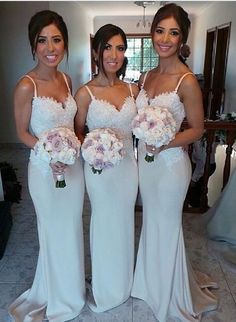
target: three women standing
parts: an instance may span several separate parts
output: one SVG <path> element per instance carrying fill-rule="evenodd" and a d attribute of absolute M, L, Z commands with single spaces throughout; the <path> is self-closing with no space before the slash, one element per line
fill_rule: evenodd
<path fill-rule="evenodd" d="M 140 79 L 141 90 L 139 94 L 137 86 L 125 83 L 120 78 L 126 63 L 124 54 L 127 47 L 126 35 L 119 27 L 109 24 L 100 28 L 93 39 L 93 55 L 98 67 L 98 75 L 77 91 L 75 98 L 78 109 L 71 95 L 70 79 L 56 70 L 68 48 L 67 29 L 61 17 L 50 11 L 43 11 L 33 16 L 28 28 L 33 55 L 37 55 L 38 65 L 20 80 L 15 91 L 15 116 L 19 138 L 32 149 L 29 164 L 29 187 L 37 215 L 40 249 L 36 275 L 31 289 L 22 294 L 10 307 L 10 312 L 16 322 L 41 320 L 46 317 L 53 322 L 64 322 L 79 314 L 85 302 L 82 223 L 82 211 L 84 186 L 82 166 L 79 159 L 74 166 L 55 165 L 54 172 L 64 168 L 66 172 L 67 187 L 61 190 L 54 187 L 53 174 L 49 166 L 37 158 L 33 150 L 38 138 L 43 131 L 59 126 L 65 126 L 72 129 L 75 115 L 75 132 L 83 141 L 85 124 L 90 130 L 107 127 L 113 129 L 124 143 L 125 155 L 120 164 L 111 169 L 105 170 L 99 175 L 92 172 L 89 164 L 85 163 L 84 168 L 87 189 L 92 209 L 90 232 L 90 242 L 92 265 L 92 286 L 93 298 L 87 303 L 94 312 L 102 312 L 118 306 L 128 299 L 132 290 L 132 295 L 144 300 L 149 304 L 158 320 L 164 322 L 169 318 L 185 321 L 199 321 L 201 313 L 216 307 L 216 298 L 207 290 L 207 286 L 216 286 L 204 275 L 195 276 L 186 258 L 182 227 L 182 207 L 191 177 L 190 160 L 182 147 L 200 138 L 203 132 L 203 114 L 200 88 L 192 72 L 179 60 L 178 55 L 181 44 L 186 43 L 190 24 L 187 13 L 180 7 L 174 4 L 168 4 L 160 9 L 154 17 L 151 31 L 154 46 L 159 56 L 159 66 L 144 75 Z M 133 284 L 134 248 L 134 209 L 138 185 L 138 171 L 134 154 L 131 123 L 139 108 L 165 106 L 174 115 L 179 130 L 185 115 L 190 128 L 177 134 L 169 145 L 155 150 L 156 155 L 154 163 L 145 163 L 146 148 L 153 153 L 153 147 L 148 147 L 139 142 L 139 168 L 140 188 L 143 205 L 143 224 Z M 198 285 L 202 276 L 203 284 Z"/>

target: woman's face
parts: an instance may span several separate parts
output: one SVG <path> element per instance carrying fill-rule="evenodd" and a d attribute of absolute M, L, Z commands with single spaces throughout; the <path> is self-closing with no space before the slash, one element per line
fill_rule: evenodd
<path fill-rule="evenodd" d="M 125 53 L 125 46 L 122 38 L 121 35 L 115 35 L 108 41 L 103 52 L 103 66 L 104 70 L 107 74 L 111 73 L 112 74 L 117 72 L 122 66 L 124 61 Z"/>
<path fill-rule="evenodd" d="M 175 19 L 173 17 L 169 17 L 160 21 L 157 25 L 154 33 L 152 37 L 153 41 L 154 48 L 160 57 L 169 57 L 174 55 L 178 55 L 178 54 L 182 39 L 181 31 L 179 26 Z"/>
<path fill-rule="evenodd" d="M 59 29 L 54 24 L 50 24 L 42 29 L 39 35 L 36 46 L 36 55 L 39 61 L 40 62 L 47 66 L 54 67 L 58 65 L 62 60 L 64 56 L 65 52 L 65 49 L 63 37 Z"/>

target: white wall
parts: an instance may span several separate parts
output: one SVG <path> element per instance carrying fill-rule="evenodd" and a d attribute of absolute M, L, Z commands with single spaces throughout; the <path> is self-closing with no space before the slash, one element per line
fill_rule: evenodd
<path fill-rule="evenodd" d="M 79 4 L 75 2 L 71 1 L 66 1 L 58 2 L 50 1 L 50 10 L 56 11 L 58 13 L 62 16 L 66 24 L 68 29 L 69 39 L 69 55 L 68 64 L 65 59 L 59 68 L 63 70 L 69 74 L 72 80 L 73 90 L 74 94 L 77 89 L 80 86 L 91 78 L 91 70 L 90 47 L 90 39 L 89 35 L 93 33 L 93 22 L 92 18 L 89 18 Z"/>
<path fill-rule="evenodd" d="M 232 22 L 231 26 L 231 30 L 229 50 L 225 84 L 226 93 L 225 108 L 225 112 L 236 111 L 236 92 L 235 88 L 236 80 L 236 65 L 235 61 L 236 49 L 236 2 L 234 1 L 230 2 L 228 1 L 218 2 L 214 1 L 212 5 L 207 8 L 200 16 L 196 18 L 194 29 L 194 41 L 193 45 L 194 51 L 194 69 L 199 73 L 203 73 L 204 63 L 205 50 L 206 36 L 206 30 L 221 25 L 225 23 Z"/>
<path fill-rule="evenodd" d="M 94 33 L 102 26 L 105 24 L 110 23 L 118 26 L 123 29 L 125 33 L 150 33 L 150 27 L 146 26 L 146 29 L 142 26 L 138 27 L 136 27 L 137 22 L 139 21 L 140 17 L 135 16 L 98 16 L 94 18 Z M 152 20 L 153 16 L 147 16 L 146 18 L 151 22 L 152 22 Z"/>
<path fill-rule="evenodd" d="M 32 1 L 22 2 L 0 2 L 0 37 L 1 41 L 0 60 L 0 143 L 12 143 L 19 142 L 17 138 L 13 113 L 13 94 L 14 88 L 19 78 L 33 68 L 35 64 L 32 58 L 30 46 L 28 40 L 28 23 L 32 15 L 41 10 L 48 9 L 53 10 L 62 15 L 68 27 L 69 39 L 69 58 L 67 64 L 66 59 L 61 63 L 60 70 L 64 71 L 72 77 L 73 93 L 83 83 L 90 79 L 90 55 L 89 34 L 92 33 L 93 23 L 91 18 L 87 17 L 85 13 L 80 6 L 72 1 L 60 1 L 56 2 L 52 1 L 49 2 L 45 1 L 36 2 Z"/>
<path fill-rule="evenodd" d="M 17 142 L 13 112 L 13 91 L 18 79 L 25 73 L 33 67 L 34 63 L 32 58 L 31 51 L 28 41 L 28 23 L 31 16 L 37 11 L 48 9 L 48 2 L 0 2 L 0 37 L 1 41 L 0 60 L 0 143 Z"/>

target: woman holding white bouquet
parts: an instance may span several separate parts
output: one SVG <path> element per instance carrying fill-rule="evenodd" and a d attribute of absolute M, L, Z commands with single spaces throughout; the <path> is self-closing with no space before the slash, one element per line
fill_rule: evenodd
<path fill-rule="evenodd" d="M 93 298 L 89 298 L 88 304 L 93 311 L 102 312 L 118 306 L 129 298 L 133 281 L 134 251 L 134 210 L 138 186 L 138 175 L 137 166 L 134 154 L 131 126 L 131 122 L 137 112 L 135 101 L 139 88 L 134 84 L 127 84 L 119 78 L 126 65 L 125 53 L 127 46 L 126 36 L 120 28 L 111 24 L 106 24 L 97 31 L 93 40 L 93 51 L 94 59 L 98 67 L 98 73 L 96 77 L 78 90 L 75 96 L 78 108 L 78 113 L 76 117 L 75 130 L 82 142 L 86 123 L 90 131 L 86 137 L 82 146 L 82 152 L 85 159 L 85 169 L 84 167 L 86 186 L 91 204 L 92 212 L 90 228 L 90 241 L 92 268 L 92 285 Z"/>
<path fill-rule="evenodd" d="M 31 19 L 28 28 L 33 58 L 37 58 L 37 65 L 19 80 L 14 93 L 14 104 L 16 127 L 19 139 L 31 149 L 28 171 L 29 190 L 34 204 L 37 217 L 39 243 L 40 247 L 36 273 L 32 286 L 15 300 L 9 307 L 9 312 L 15 322 L 27 321 L 32 322 L 37 322 L 45 319 L 51 322 L 62 322 L 73 319 L 80 313 L 85 303 L 84 257 L 83 248 L 82 214 L 84 193 L 84 179 L 82 165 L 78 158 L 79 154 L 80 143 L 74 133 L 74 118 L 77 111 L 76 103 L 71 94 L 71 82 L 69 77 L 56 69 L 68 50 L 68 34 L 66 25 L 61 16 L 49 10 L 37 12 Z"/>
<path fill-rule="evenodd" d="M 139 116 L 134 125 L 135 128 L 141 128 L 138 152 L 140 190 L 143 206 L 143 224 L 137 258 L 132 295 L 145 301 L 149 304 L 159 322 L 176 321 L 186 322 L 195 321 L 200 321 L 202 313 L 216 308 L 217 304 L 216 298 L 207 288 L 217 286 L 206 275 L 193 273 L 192 269 L 186 258 L 182 227 L 182 217 L 183 205 L 191 177 L 191 166 L 188 154 L 183 147 L 197 140 L 202 136 L 204 128 L 202 98 L 200 89 L 196 78 L 190 69 L 180 61 L 179 54 L 181 46 L 186 43 L 190 26 L 188 15 L 181 7 L 175 4 L 167 4 L 158 10 L 153 20 L 151 30 L 153 45 L 159 57 L 159 63 L 157 67 L 141 76 L 140 81 L 141 90 L 136 100 Z M 181 123 L 186 116 L 189 128 L 180 132 Z M 151 134 L 149 138 L 144 136 L 147 130 Z M 168 130 L 163 125 L 167 120 Z M 159 113 L 153 113 L 156 109 Z M 149 159 L 153 155 L 153 160 Z"/>

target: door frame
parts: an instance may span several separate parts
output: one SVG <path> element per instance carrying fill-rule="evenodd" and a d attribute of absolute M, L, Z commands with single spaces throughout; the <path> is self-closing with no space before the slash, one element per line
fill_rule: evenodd
<path fill-rule="evenodd" d="M 204 68 L 204 83 L 203 96 L 204 112 L 205 116 L 209 119 L 216 119 L 218 114 L 222 114 L 224 110 L 225 92 L 225 79 L 227 67 L 228 56 L 230 37 L 231 25 L 231 21 L 218 26 L 211 28 L 207 30 L 206 43 L 205 55 Z M 219 40 L 223 35 L 221 31 L 225 29 L 226 35 L 226 41 L 223 42 Z"/>

